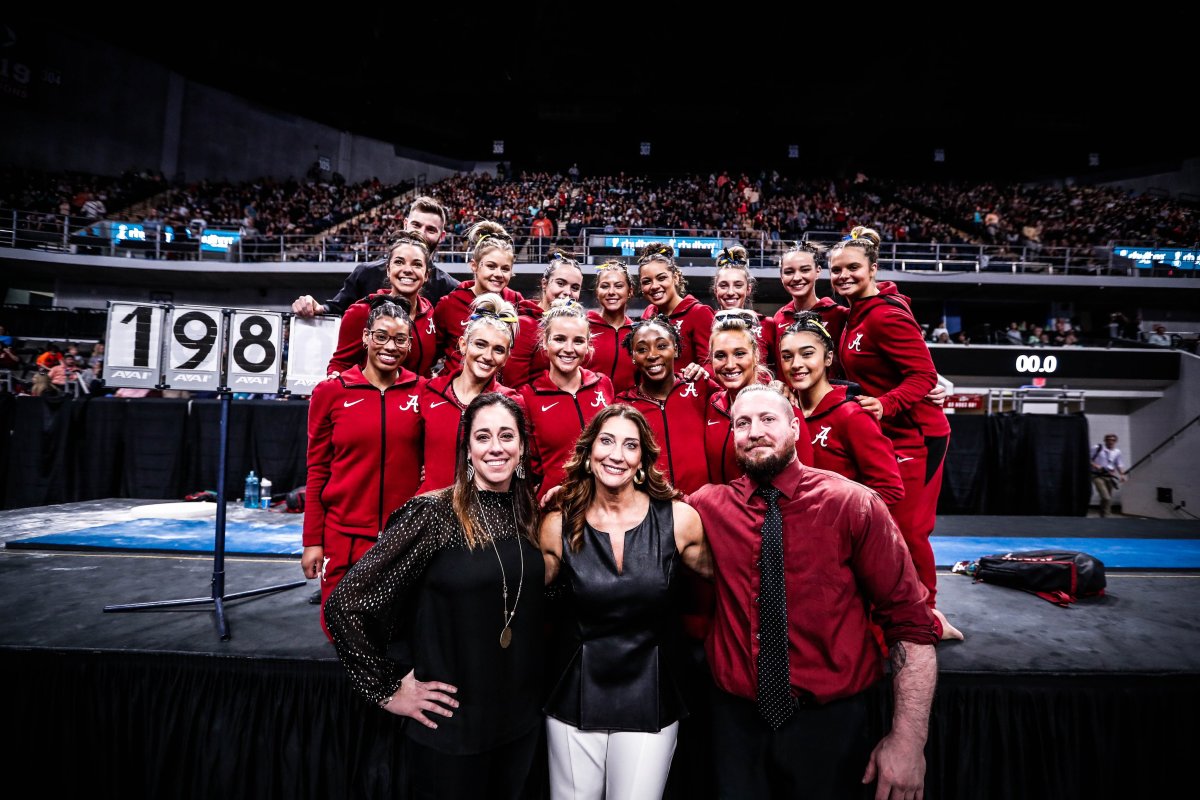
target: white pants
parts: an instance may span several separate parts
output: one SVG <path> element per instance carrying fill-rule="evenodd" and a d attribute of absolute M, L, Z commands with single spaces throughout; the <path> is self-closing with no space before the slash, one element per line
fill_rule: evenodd
<path fill-rule="evenodd" d="M 678 721 L 656 733 L 584 731 L 553 718 L 547 718 L 547 736 L 552 800 L 661 800 L 678 737 Z"/>

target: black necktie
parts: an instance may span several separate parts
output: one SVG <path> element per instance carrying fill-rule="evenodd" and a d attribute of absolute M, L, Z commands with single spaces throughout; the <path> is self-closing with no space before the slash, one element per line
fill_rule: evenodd
<path fill-rule="evenodd" d="M 766 508 L 761 533 L 762 538 L 760 559 L 759 636 L 757 703 L 760 714 L 773 729 L 778 729 L 793 714 L 795 702 L 791 694 L 786 596 L 783 557 L 782 517 L 778 502 L 781 491 L 767 484 L 756 491 L 766 499 Z"/>

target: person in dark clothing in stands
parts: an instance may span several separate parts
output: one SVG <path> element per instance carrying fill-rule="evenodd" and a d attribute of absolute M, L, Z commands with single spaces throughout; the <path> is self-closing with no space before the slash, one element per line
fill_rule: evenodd
<path fill-rule="evenodd" d="M 423 292 L 434 306 L 444 296 L 459 286 L 459 282 L 432 264 L 432 258 L 446 234 L 447 211 L 436 199 L 421 195 L 413 201 L 406 217 L 406 230 L 420 234 L 428 243 L 431 254 L 429 274 Z M 302 318 L 323 314 L 341 314 L 353 303 L 388 286 L 387 266 L 388 257 L 356 266 L 334 298 L 319 303 L 312 295 L 301 295 L 292 305 L 292 311 Z"/>

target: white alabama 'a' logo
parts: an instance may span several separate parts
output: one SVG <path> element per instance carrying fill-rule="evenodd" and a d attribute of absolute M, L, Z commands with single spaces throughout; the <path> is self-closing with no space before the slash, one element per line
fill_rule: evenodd
<path fill-rule="evenodd" d="M 590 407 L 607 407 L 607 402 L 603 394 L 602 390 L 598 389 L 595 392 L 595 398 Z"/>
<path fill-rule="evenodd" d="M 863 337 L 863 333 L 859 332 L 856 336 L 852 343 L 849 345 L 848 350 L 854 350 L 861 353 L 861 349 L 860 345 Z"/>
<path fill-rule="evenodd" d="M 811 444 L 815 445 L 819 443 L 823 447 L 828 447 L 827 440 L 828 436 L 831 430 L 831 426 L 823 426 L 820 431 L 812 441 Z"/>
<path fill-rule="evenodd" d="M 427 334 L 431 335 L 435 333 L 435 326 L 432 314 L 428 319 Z"/>
<path fill-rule="evenodd" d="M 408 402 L 400 406 L 398 410 L 405 411 L 411 411 L 419 413 L 418 400 L 418 396 L 414 394 L 408 396 L 409 398 Z"/>
<path fill-rule="evenodd" d="M 694 382 L 689 382 L 679 396 L 682 398 L 685 397 L 699 397 Z"/>
<path fill-rule="evenodd" d="M 330 561 L 330 557 L 326 556 L 323 560 L 319 575 L 321 581 L 324 582 L 326 577 L 326 571 Z"/>

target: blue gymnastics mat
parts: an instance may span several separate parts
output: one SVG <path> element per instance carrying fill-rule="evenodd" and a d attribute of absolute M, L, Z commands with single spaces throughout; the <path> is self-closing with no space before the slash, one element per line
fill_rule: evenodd
<path fill-rule="evenodd" d="M 1200 539 L 1092 538 L 1056 538 L 933 536 L 931 540 L 938 568 L 948 568 L 958 561 L 972 561 L 984 556 L 1019 551 L 1054 549 L 1086 552 L 1102 561 L 1107 569 L 1200 569 Z"/>
<path fill-rule="evenodd" d="M 122 550 L 186 553 L 213 553 L 215 520 L 208 518 L 189 520 L 139 519 L 64 532 L 32 536 L 10 541 L 6 546 L 13 549 Z M 270 524 L 231 520 L 226 521 L 225 550 L 227 554 L 292 556 L 302 554 L 302 515 L 297 514 L 282 521 L 274 514 Z"/>

